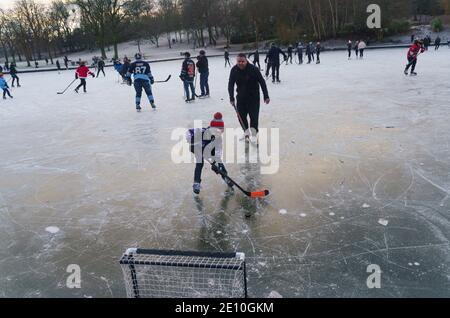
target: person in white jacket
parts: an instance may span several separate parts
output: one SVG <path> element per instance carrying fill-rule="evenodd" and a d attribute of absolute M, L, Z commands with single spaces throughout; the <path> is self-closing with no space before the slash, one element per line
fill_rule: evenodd
<path fill-rule="evenodd" d="M 360 58 L 363 58 L 364 56 L 364 51 L 367 46 L 365 42 L 362 40 L 360 40 L 358 45 L 359 55 L 360 53 Z"/>

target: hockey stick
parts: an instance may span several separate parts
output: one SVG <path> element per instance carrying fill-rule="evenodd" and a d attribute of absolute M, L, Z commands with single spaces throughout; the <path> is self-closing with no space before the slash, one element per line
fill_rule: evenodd
<path fill-rule="evenodd" d="M 77 79 L 74 79 L 67 87 L 64 91 L 61 92 L 57 92 L 57 94 L 64 94 L 75 81 L 77 81 Z"/>
<path fill-rule="evenodd" d="M 210 162 L 208 159 L 209 163 L 217 168 L 218 172 L 225 180 L 231 183 L 244 193 L 247 197 L 256 198 L 263 198 L 269 195 L 270 194 L 269 190 L 254 191 L 252 192 L 244 190 L 242 187 L 233 180 L 226 174 L 215 166 L 215 164 Z"/>
<path fill-rule="evenodd" d="M 164 83 L 168 82 L 171 78 L 171 75 L 169 75 L 167 79 L 163 81 L 156 81 L 153 83 Z"/>
<path fill-rule="evenodd" d="M 246 132 L 245 125 L 244 127 L 244 122 L 235 105 L 234 103 L 233 108 L 234 108 L 236 113 L 238 117 L 239 123 L 240 121 L 241 126 L 244 131 L 244 133 Z"/>

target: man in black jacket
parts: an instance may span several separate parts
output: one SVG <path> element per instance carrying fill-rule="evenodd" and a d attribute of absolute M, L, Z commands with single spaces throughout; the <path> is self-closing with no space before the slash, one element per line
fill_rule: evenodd
<path fill-rule="evenodd" d="M 250 59 L 252 55 L 253 57 L 254 55 L 253 64 L 253 65 L 258 67 L 259 70 L 261 70 L 259 54 L 259 52 L 257 48 L 255 52 L 251 53 L 248 55 L 248 59 Z"/>
<path fill-rule="evenodd" d="M 105 78 L 106 75 L 104 71 L 105 63 L 103 59 L 99 59 L 97 63 L 98 70 L 97 75 L 96 77 L 98 78 L 100 74 L 100 72 L 102 72 Z"/>
<path fill-rule="evenodd" d="M 248 62 L 245 54 L 240 53 L 237 58 L 237 64 L 231 69 L 228 88 L 231 105 L 236 109 L 241 125 L 245 132 L 246 140 L 250 138 L 249 126 L 251 128 L 255 139 L 258 132 L 258 127 L 260 104 L 260 86 L 262 90 L 265 104 L 269 104 L 270 100 L 266 84 L 262 75 L 258 68 Z M 236 105 L 234 89 L 235 85 L 237 86 L 237 103 Z M 250 118 L 250 126 L 247 118 L 249 116 Z"/>
<path fill-rule="evenodd" d="M 276 80 L 279 84 L 280 81 L 279 77 L 280 65 L 280 54 L 284 56 L 284 61 L 287 61 L 287 57 L 285 53 L 278 47 L 274 44 L 273 43 L 267 55 L 267 58 L 269 62 L 272 67 L 272 79 L 274 84 Z"/>
<path fill-rule="evenodd" d="M 204 50 L 200 50 L 200 54 L 197 58 L 197 61 L 198 60 L 196 64 L 198 71 L 200 74 L 200 85 L 201 93 L 200 98 L 207 97 L 210 95 L 208 79 L 209 77 L 209 71 L 208 60 L 205 54 L 206 54 Z"/>

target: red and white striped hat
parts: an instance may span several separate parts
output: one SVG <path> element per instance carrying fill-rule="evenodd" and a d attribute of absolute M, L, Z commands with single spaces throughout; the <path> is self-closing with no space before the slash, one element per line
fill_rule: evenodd
<path fill-rule="evenodd" d="M 210 126 L 211 127 L 224 129 L 224 122 L 222 118 L 223 118 L 222 114 L 219 112 L 214 115 L 214 119 L 211 121 Z"/>

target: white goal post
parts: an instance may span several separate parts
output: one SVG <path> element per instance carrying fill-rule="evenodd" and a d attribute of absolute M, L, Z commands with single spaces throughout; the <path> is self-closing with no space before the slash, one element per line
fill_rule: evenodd
<path fill-rule="evenodd" d="M 120 260 L 125 282 L 127 297 L 132 298 L 247 298 L 247 289 L 245 255 L 241 253 L 218 253 L 185 251 L 151 250 L 132 248 L 126 251 Z"/>

